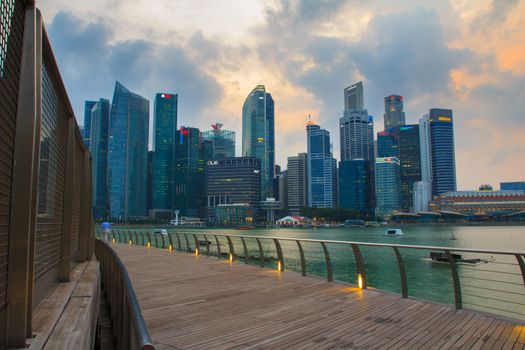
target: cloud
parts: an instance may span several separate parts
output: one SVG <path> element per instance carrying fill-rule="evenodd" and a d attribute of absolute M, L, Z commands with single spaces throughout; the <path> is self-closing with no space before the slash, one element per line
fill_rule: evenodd
<path fill-rule="evenodd" d="M 156 92 L 170 92 L 179 93 L 179 119 L 186 123 L 193 123 L 207 125 L 208 121 L 203 119 L 203 111 L 214 107 L 220 99 L 223 92 L 221 87 L 214 78 L 201 68 L 201 60 L 196 60 L 186 53 L 186 43 L 175 44 L 170 42 L 162 43 L 141 39 L 115 41 L 114 29 L 103 18 L 97 18 L 87 21 L 70 12 L 58 12 L 47 28 L 68 90 L 75 92 L 70 95 L 78 120 L 83 124 L 83 104 L 86 99 L 111 98 L 114 85 L 117 79 L 131 90 L 151 100 Z M 213 45 L 201 39 L 200 44 L 203 49 L 208 45 L 213 50 Z"/>

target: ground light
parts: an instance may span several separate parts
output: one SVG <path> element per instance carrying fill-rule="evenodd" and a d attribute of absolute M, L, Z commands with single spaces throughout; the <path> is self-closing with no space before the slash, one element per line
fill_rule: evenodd
<path fill-rule="evenodd" d="M 151 242 L 148 241 L 147 246 L 149 248 L 151 248 Z"/>
<path fill-rule="evenodd" d="M 233 262 L 233 255 L 231 254 L 229 254 L 229 261 L 232 262 Z"/>
<path fill-rule="evenodd" d="M 132 245 L 132 240 L 131 241 L 130 239 L 129 244 Z"/>
<path fill-rule="evenodd" d="M 173 250 L 173 249 L 172 245 L 170 244 L 168 248 L 170 252 L 171 251 Z"/>
<path fill-rule="evenodd" d="M 115 238 L 113 238 L 112 241 L 112 243 L 115 243 Z"/>
<path fill-rule="evenodd" d="M 195 250 L 195 256 L 198 256 L 199 254 L 199 250 L 197 247 Z"/>
<path fill-rule="evenodd" d="M 364 281 L 361 274 L 358 274 L 358 287 L 359 289 L 363 289 L 364 283 Z"/>
<path fill-rule="evenodd" d="M 277 266 L 277 270 L 279 271 L 282 271 L 282 265 L 280 260 L 278 260 Z"/>

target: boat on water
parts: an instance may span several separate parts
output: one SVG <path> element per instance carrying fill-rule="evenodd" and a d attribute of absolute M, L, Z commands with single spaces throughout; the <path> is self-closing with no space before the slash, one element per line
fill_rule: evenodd
<path fill-rule="evenodd" d="M 401 229 L 397 228 L 393 228 L 391 229 L 387 229 L 385 233 L 385 235 L 390 236 L 398 236 L 403 235 L 403 231 Z"/>
<path fill-rule="evenodd" d="M 367 221 L 366 223 L 365 221 L 365 226 L 368 227 L 378 227 L 382 225 L 379 222 L 375 221 Z"/>
<path fill-rule="evenodd" d="M 365 226 L 365 222 L 362 220 L 356 219 L 352 219 L 354 220 L 345 220 L 344 225 L 344 227 L 361 227 Z"/>
<path fill-rule="evenodd" d="M 450 253 L 450 254 L 443 252 L 431 252 L 430 257 L 431 261 L 435 263 L 440 263 L 449 264 L 451 256 L 456 264 L 469 265 L 475 265 L 483 263 L 487 263 L 496 260 L 493 258 L 476 258 L 464 259 L 461 254 L 456 254 Z"/>

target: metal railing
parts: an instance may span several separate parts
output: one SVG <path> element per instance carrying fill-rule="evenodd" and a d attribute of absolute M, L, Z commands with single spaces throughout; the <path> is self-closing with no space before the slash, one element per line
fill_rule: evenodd
<path fill-rule="evenodd" d="M 145 350 L 154 350 L 150 336 L 142 315 L 139 305 L 129 277 L 124 265 L 118 255 L 107 243 L 102 240 L 98 239 L 95 244 L 95 253 L 100 263 L 102 287 L 106 293 L 109 306 L 113 330 L 113 337 L 118 349 Z"/>
<path fill-rule="evenodd" d="M 411 297 L 452 304 L 458 309 L 468 308 L 519 319 L 525 320 L 525 252 L 431 246 L 423 246 L 311 239 L 205 233 L 174 231 L 165 236 L 137 230 L 112 230 L 108 238 L 114 242 L 164 248 L 223 258 L 233 261 L 241 259 L 246 263 L 252 263 L 284 271 L 285 267 L 303 274 L 322 275 L 329 281 L 338 280 L 354 283 L 364 289 L 370 287 L 397 292 L 404 298 Z M 440 259 L 430 259 L 430 252 L 443 254 Z M 454 254 L 462 253 L 461 260 Z"/>

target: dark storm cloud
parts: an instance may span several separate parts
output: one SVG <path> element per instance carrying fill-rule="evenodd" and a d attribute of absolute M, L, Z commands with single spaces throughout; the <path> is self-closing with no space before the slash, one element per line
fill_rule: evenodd
<path fill-rule="evenodd" d="M 153 101 L 155 92 L 172 92 L 179 93 L 179 115 L 183 120 L 198 123 L 202 110 L 214 106 L 220 98 L 222 91 L 220 85 L 200 68 L 203 62 L 194 59 L 186 53 L 184 45 L 159 45 L 152 41 L 140 40 L 116 41 L 113 29 L 102 18 L 88 22 L 68 12 L 59 12 L 48 26 L 49 35 L 53 45 L 57 59 L 78 118 L 82 123 L 84 100 L 102 97 L 111 99 L 114 85 L 117 79 L 131 90 Z M 202 39 L 200 45 L 204 48 L 206 41 Z"/>

